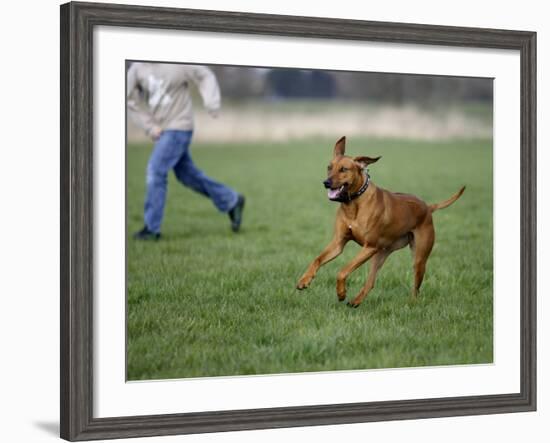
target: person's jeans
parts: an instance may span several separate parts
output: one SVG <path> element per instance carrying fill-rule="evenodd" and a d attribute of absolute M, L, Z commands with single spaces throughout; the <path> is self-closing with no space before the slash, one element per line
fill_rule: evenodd
<path fill-rule="evenodd" d="M 146 181 L 147 187 L 144 210 L 144 216 L 145 224 L 149 230 L 156 233 L 160 231 L 164 211 L 167 189 L 167 175 L 172 168 L 177 178 L 182 184 L 211 199 L 220 212 L 228 212 L 237 204 L 238 194 L 232 189 L 212 179 L 194 165 L 189 152 L 189 148 L 193 131 L 165 130 L 155 144 L 154 148 L 148 163 L 146 174 Z"/>

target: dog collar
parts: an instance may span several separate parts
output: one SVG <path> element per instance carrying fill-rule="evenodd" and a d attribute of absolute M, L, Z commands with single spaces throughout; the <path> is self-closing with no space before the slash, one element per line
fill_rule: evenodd
<path fill-rule="evenodd" d="M 363 194 L 367 189 L 369 185 L 370 181 L 370 176 L 367 169 L 364 170 L 365 174 L 365 179 L 364 183 L 358 191 L 352 194 L 348 194 L 347 198 L 348 199 L 343 202 L 349 202 L 357 198 Z"/>

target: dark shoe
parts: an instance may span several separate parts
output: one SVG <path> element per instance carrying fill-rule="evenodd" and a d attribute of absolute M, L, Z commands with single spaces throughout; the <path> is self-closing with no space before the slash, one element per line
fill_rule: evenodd
<path fill-rule="evenodd" d="M 236 205 L 228 212 L 231 222 L 231 227 L 233 232 L 239 232 L 242 221 L 242 216 L 245 203 L 245 198 L 243 195 L 239 195 Z"/>
<path fill-rule="evenodd" d="M 143 229 L 135 233 L 134 232 L 133 238 L 137 240 L 159 240 L 160 236 L 161 236 L 160 233 L 155 233 L 151 231 L 146 227 L 148 226 L 144 226 Z"/>

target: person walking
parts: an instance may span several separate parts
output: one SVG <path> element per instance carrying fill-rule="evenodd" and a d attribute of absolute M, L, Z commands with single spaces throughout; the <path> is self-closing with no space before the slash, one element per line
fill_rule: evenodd
<path fill-rule="evenodd" d="M 206 66 L 194 65 L 134 62 L 129 68 L 127 75 L 127 106 L 130 117 L 139 125 L 154 142 L 154 147 L 147 166 L 146 175 L 146 192 L 144 208 L 144 227 L 134 234 L 134 238 L 141 240 L 158 240 L 160 236 L 166 198 L 168 173 L 171 169 L 180 183 L 211 199 L 218 210 L 229 215 L 232 231 L 238 232 L 241 225 L 245 200 L 244 196 L 227 186 L 212 179 L 195 166 L 190 154 L 190 145 L 193 133 L 193 113 L 190 87 L 191 83 L 197 87 L 207 111 L 215 119 L 218 115 L 221 103 L 219 87 L 214 73 Z"/>

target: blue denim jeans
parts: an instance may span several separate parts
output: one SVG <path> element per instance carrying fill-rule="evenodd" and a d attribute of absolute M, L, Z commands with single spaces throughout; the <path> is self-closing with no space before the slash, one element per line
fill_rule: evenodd
<path fill-rule="evenodd" d="M 148 229 L 156 233 L 160 232 L 164 211 L 167 189 L 167 175 L 172 168 L 177 178 L 182 184 L 211 199 L 219 211 L 227 212 L 234 207 L 238 199 L 238 194 L 232 189 L 212 179 L 194 165 L 189 152 L 192 135 L 192 131 L 166 130 L 160 136 L 155 145 L 147 166 L 146 179 L 147 188 L 144 209 L 144 220 Z"/>

